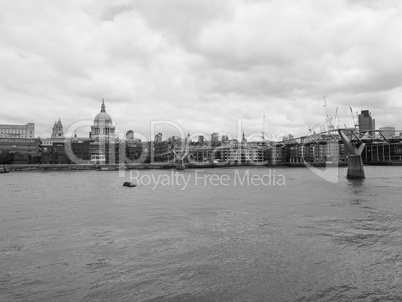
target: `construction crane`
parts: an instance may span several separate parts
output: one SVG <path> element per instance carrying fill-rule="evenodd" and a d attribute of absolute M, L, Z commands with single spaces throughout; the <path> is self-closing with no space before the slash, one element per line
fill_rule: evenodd
<path fill-rule="evenodd" d="M 309 127 L 308 131 L 310 132 L 310 136 L 311 135 L 313 130 L 317 128 L 320 124 L 320 122 L 318 123 L 312 127 Z"/>
<path fill-rule="evenodd" d="M 352 107 L 350 106 L 349 106 L 351 113 L 353 121 L 353 127 L 355 128 L 359 126 L 359 125 L 358 121 L 356 124 L 355 120 Z M 358 118 L 358 113 L 356 110 L 357 120 Z"/>
<path fill-rule="evenodd" d="M 337 106 L 335 114 L 334 121 L 335 122 L 337 118 L 339 106 L 338 108 Z M 338 129 L 339 127 L 339 120 L 338 118 L 338 123 L 336 128 Z"/>
<path fill-rule="evenodd" d="M 261 136 L 264 142 L 265 138 L 264 130 L 265 120 L 265 114 L 263 117 L 263 123 L 262 132 L 262 136 Z"/>
<path fill-rule="evenodd" d="M 266 141 L 265 134 L 265 116 L 264 114 L 263 119 L 262 136 L 261 136 L 263 140 L 264 143 Z"/>
<path fill-rule="evenodd" d="M 333 130 L 335 127 L 333 121 L 335 122 L 336 120 L 339 107 L 336 108 L 335 118 L 329 115 L 328 111 L 327 104 L 325 96 L 324 97 L 324 106 L 326 109 L 326 120 L 327 130 Z"/>

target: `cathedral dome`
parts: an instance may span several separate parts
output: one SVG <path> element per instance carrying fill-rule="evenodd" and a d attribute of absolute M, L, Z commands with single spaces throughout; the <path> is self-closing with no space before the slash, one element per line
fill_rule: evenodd
<path fill-rule="evenodd" d="M 103 99 L 101 107 L 101 111 L 95 116 L 93 124 L 91 127 L 91 130 L 90 137 L 95 139 L 107 139 L 114 138 L 115 134 L 115 127 L 112 120 L 111 116 L 107 113 L 106 113 L 104 101 Z"/>
<path fill-rule="evenodd" d="M 113 122 L 111 116 L 106 112 L 105 107 L 104 101 L 102 101 L 101 112 L 100 112 L 95 116 L 94 121 L 94 125 L 105 124 L 112 124 Z"/>
<path fill-rule="evenodd" d="M 105 123 L 112 123 L 112 119 L 110 115 L 108 113 L 104 112 L 101 112 L 97 114 L 94 119 L 94 124 Z"/>

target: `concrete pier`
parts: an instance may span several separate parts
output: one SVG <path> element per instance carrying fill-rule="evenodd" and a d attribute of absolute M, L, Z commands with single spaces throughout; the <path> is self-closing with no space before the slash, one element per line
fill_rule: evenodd
<path fill-rule="evenodd" d="M 365 174 L 363 166 L 363 163 L 361 155 L 349 155 L 348 160 L 348 164 L 347 179 L 363 179 L 365 178 Z"/>
<path fill-rule="evenodd" d="M 362 143 L 356 145 L 352 143 L 352 142 L 346 135 L 342 129 L 339 129 L 338 132 L 340 136 L 349 155 L 348 160 L 348 164 L 347 179 L 364 179 L 365 175 L 363 165 L 363 161 L 361 155 L 366 144 Z"/>

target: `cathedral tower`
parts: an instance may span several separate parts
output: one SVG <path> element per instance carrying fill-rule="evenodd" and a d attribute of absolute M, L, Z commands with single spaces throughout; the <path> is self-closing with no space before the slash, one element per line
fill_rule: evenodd
<path fill-rule="evenodd" d="M 59 119 L 57 123 L 55 120 L 55 123 L 53 127 L 53 131 L 51 137 L 51 139 L 64 139 L 63 125 L 62 124 L 60 118 Z"/>

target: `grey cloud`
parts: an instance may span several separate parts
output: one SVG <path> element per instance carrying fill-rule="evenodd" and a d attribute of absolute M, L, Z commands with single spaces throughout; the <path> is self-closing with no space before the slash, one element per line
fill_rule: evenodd
<path fill-rule="evenodd" d="M 122 4 L 120 5 L 113 5 L 105 7 L 103 12 L 102 17 L 104 20 L 113 21 L 115 17 L 125 12 L 128 12 L 133 10 L 132 6 L 128 4 Z"/>
<path fill-rule="evenodd" d="M 258 120 L 266 113 L 270 131 L 284 131 L 306 133 L 308 127 L 326 119 L 321 98 L 326 95 L 332 115 L 339 106 L 339 115 L 345 123 L 352 124 L 349 105 L 355 110 L 370 109 L 379 123 L 398 123 L 388 114 L 400 115 L 402 108 L 396 104 L 402 96 L 400 71 L 402 43 L 399 38 L 402 11 L 396 1 L 367 2 L 357 1 L 191 1 L 187 0 L 157 1 L 140 0 L 98 1 L 87 0 L 63 2 L 42 1 L 40 6 L 25 2 L 0 3 L 0 62 L 3 70 L 0 75 L 2 107 L 13 113 L 24 107 L 29 113 L 15 115 L 15 123 L 26 123 L 32 115 L 42 136 L 49 134 L 48 124 L 61 114 L 63 122 L 72 124 L 76 119 L 91 119 L 98 112 L 100 99 L 105 97 L 107 109 L 121 129 L 127 128 L 145 132 L 149 131 L 149 121 L 155 119 L 168 119 L 179 122 L 192 131 L 236 131 L 236 118 L 243 117 L 250 132 L 252 127 L 260 128 Z M 11 117 L 0 112 L 1 122 Z"/>

